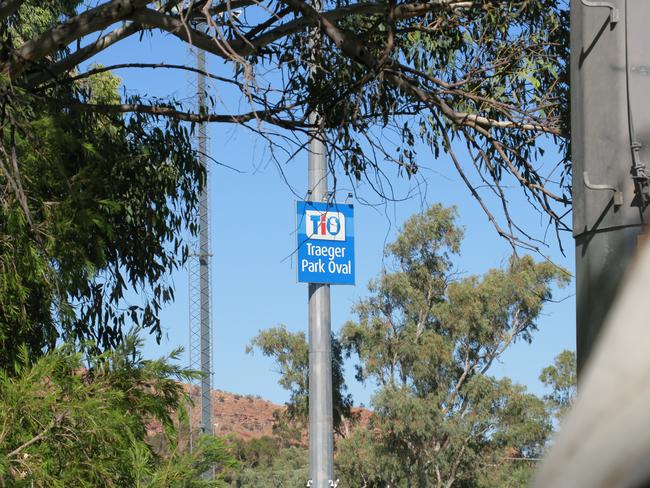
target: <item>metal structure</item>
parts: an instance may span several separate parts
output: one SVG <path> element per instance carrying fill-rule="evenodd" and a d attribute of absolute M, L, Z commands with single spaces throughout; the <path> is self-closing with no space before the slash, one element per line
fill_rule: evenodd
<path fill-rule="evenodd" d="M 576 402 L 567 416 L 533 484 L 534 488 L 635 488 L 650 486 L 650 416 L 650 388 L 649 322 L 646 304 L 650 275 L 650 242 L 642 238 L 646 231 L 650 193 L 650 76 L 650 30 L 647 25 L 650 14 L 650 0 L 571 0 L 571 133 L 573 172 L 574 236 L 576 240 L 577 322 L 577 346 L 579 374 L 579 394 Z"/>
<path fill-rule="evenodd" d="M 562 422 L 562 428 L 555 438 L 536 478 L 533 488 L 638 488 L 650 486 L 650 415 L 650 355 L 648 349 L 650 330 L 647 309 L 642 305 L 647 299 L 650 276 L 650 242 L 646 242 L 636 255 L 601 331 L 601 338 L 593 350 L 580 378 L 580 390 L 576 403 Z"/>
<path fill-rule="evenodd" d="M 311 283 L 308 286 L 309 316 L 309 451 L 311 483 L 312 488 L 328 488 L 332 485 L 333 473 L 333 424 L 331 338 L 330 285 Z M 327 180 L 326 150 L 321 132 L 317 131 L 311 136 L 308 174 L 309 196 L 310 201 L 326 201 L 328 197 Z M 316 114 L 311 114 L 310 121 L 315 124 L 318 119 Z"/>
<path fill-rule="evenodd" d="M 620 288 L 620 284 L 636 250 L 639 237 L 644 233 L 650 192 L 650 167 L 643 162 L 650 162 L 650 52 L 650 30 L 646 27 L 650 14 L 650 0 L 615 0 L 605 1 L 571 0 L 571 131 L 573 174 L 573 228 L 576 245 L 577 339 L 578 368 L 581 372 L 598 339 L 605 319 Z"/>
<path fill-rule="evenodd" d="M 212 435 L 213 430 L 212 415 L 212 401 L 211 396 L 213 372 L 212 351 L 211 297 L 210 264 L 211 259 L 209 221 L 209 180 L 207 152 L 208 148 L 207 123 L 201 123 L 197 125 L 196 147 L 201 165 L 206 169 L 206 180 L 199 197 L 199 227 L 198 238 L 192 244 L 192 253 L 189 264 L 190 311 L 189 330 L 189 346 L 190 368 L 201 371 L 203 376 L 200 382 L 200 407 L 201 417 L 200 432 Z M 205 52 L 199 49 L 193 49 L 196 59 L 196 66 L 199 71 L 196 81 L 197 109 L 200 114 L 206 111 L 206 77 L 202 74 L 206 69 Z M 191 425 L 190 446 L 194 444 L 194 430 Z"/>
<path fill-rule="evenodd" d="M 309 451 L 310 479 L 308 486 L 315 488 L 328 488 L 335 486 L 333 468 L 333 421 L 331 339 L 330 285 L 312 283 L 308 285 L 309 331 Z M 310 135 L 308 166 L 308 200 L 322 202 L 328 200 L 328 169 L 326 157 L 325 133 L 317 128 Z M 316 73 L 322 40 L 320 32 L 317 28 L 311 37 L 312 77 Z M 313 111 L 308 117 L 311 124 L 318 125 L 320 116 Z M 312 5 L 317 11 L 322 9 L 321 0 L 315 0 Z"/>

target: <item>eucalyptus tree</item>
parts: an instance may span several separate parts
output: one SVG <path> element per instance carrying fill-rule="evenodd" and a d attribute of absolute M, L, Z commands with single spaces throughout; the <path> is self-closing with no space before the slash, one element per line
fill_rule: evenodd
<path fill-rule="evenodd" d="M 545 399 L 556 416 L 558 420 L 561 420 L 573 404 L 577 395 L 577 369 L 576 354 L 574 351 L 564 350 L 555 358 L 553 364 L 546 367 L 541 373 L 539 378 L 546 387 L 551 389 L 551 392 L 545 396 Z"/>
<path fill-rule="evenodd" d="M 521 237 L 505 209 L 503 226 L 469 181 L 470 169 L 474 165 L 480 179 L 485 177 L 498 197 L 504 200 L 506 175 L 521 186 L 537 207 L 557 224 L 562 220 L 555 204 L 568 204 L 569 164 L 565 156 L 547 175 L 534 163 L 545 147 L 545 135 L 555 139 L 564 155 L 568 133 L 567 117 L 568 3 L 561 0 L 453 0 L 356 2 L 348 0 L 322 3 L 320 11 L 304 0 L 118 0 L 94 2 L 90 5 L 73 0 L 57 1 L 3 0 L 0 15 L 3 22 L 3 53 L 0 59 L 0 69 L 13 85 L 58 106 L 103 113 L 138 113 L 180 120 L 249 123 L 258 131 L 260 122 L 298 131 L 308 128 L 307 115 L 316 108 L 332 145 L 332 162 L 338 162 L 354 177 L 361 178 L 367 168 L 376 168 L 381 155 L 370 156 L 369 146 L 383 153 L 408 175 L 417 171 L 418 163 L 413 148 L 417 138 L 429 144 L 436 157 L 441 151 L 453 153 L 465 145 L 471 157 L 467 163 L 454 159 L 455 165 L 502 234 Z M 47 89 L 108 70 L 158 68 L 192 70 L 196 68 L 146 61 L 80 70 L 80 66 L 102 51 L 131 36 L 143 37 L 160 30 L 213 55 L 232 68 L 229 76 L 210 75 L 217 90 L 230 86 L 250 103 L 250 112 L 189 113 L 173 100 L 145 100 L 138 97 L 116 103 L 91 103 L 87 100 L 61 99 Z M 386 151 L 376 127 L 398 130 L 398 155 Z M 25 20 L 44 10 L 51 17 L 34 28 Z M 315 28 L 321 35 L 322 47 L 315 55 Z"/>
<path fill-rule="evenodd" d="M 556 288 L 568 284 L 569 273 L 546 261 L 537 263 L 529 256 L 512 256 L 502 269 L 492 269 L 481 276 L 463 276 L 453 268 L 464 233 L 456 224 L 456 209 L 435 205 L 425 212 L 410 217 L 386 251 L 388 268 L 369 284 L 369 295 L 353 308 L 358 319 L 346 323 L 333 341 L 333 392 L 342 418 L 354 413 L 342 372 L 342 353 L 356 369 L 356 378 L 372 391 L 368 424 L 351 422 L 351 429 L 340 429 L 336 441 L 336 474 L 345 486 L 382 487 L 520 487 L 528 483 L 553 431 L 553 414 L 570 400 L 575 387 L 575 358 L 565 351 L 542 373 L 541 380 L 554 389 L 549 398 L 540 398 L 508 379 L 494 377 L 493 367 L 516 341 L 532 342 L 540 314 Z M 287 410 L 296 419 L 306 415 L 307 393 L 307 345 L 304 335 L 279 327 L 262 331 L 251 343 L 276 361 L 281 385 L 292 393 Z"/>
<path fill-rule="evenodd" d="M 251 353 L 258 348 L 263 355 L 274 359 L 275 364 L 281 376 L 279 382 L 282 387 L 290 392 L 290 397 L 285 410 L 276 413 L 274 429 L 280 437 L 294 437 L 301 442 L 303 431 L 308 427 L 309 407 L 309 347 L 304 332 L 289 332 L 284 325 L 260 331 L 247 347 L 247 352 Z M 342 436 L 354 417 L 352 410 L 352 396 L 348 393 L 344 378 L 342 345 L 339 340 L 332 336 L 332 374 L 333 420 L 334 430 Z"/>
<path fill-rule="evenodd" d="M 61 333 L 69 339 L 92 338 L 99 348 L 112 347 L 121 340 L 124 323 L 135 320 L 160 337 L 159 309 L 174 294 L 165 277 L 187 257 L 187 247 L 179 238 L 184 229 L 194 231 L 193 217 L 203 174 L 190 143 L 191 124 L 204 121 L 247 125 L 268 142 L 273 159 L 291 159 L 313 128 L 307 116 L 316 110 L 328 144 L 333 174 L 367 182 L 390 198 L 390 164 L 398 174 L 413 177 L 420 168 L 416 145 L 426 143 L 435 159 L 444 152 L 498 231 L 515 245 L 539 246 L 512 215 L 507 193 L 519 187 L 537 210 L 559 229 L 564 228 L 562 209 L 568 203 L 570 165 L 566 156 L 568 99 L 566 70 L 568 20 L 566 3 L 549 0 L 324 1 L 320 9 L 302 0 L 151 1 L 147 0 L 1 0 L 0 5 L 0 231 L 0 344 L 10 352 L 2 357 L 10 363 L 18 343 L 27 343 L 34 353 L 53 347 Z M 126 69 L 198 71 L 195 67 L 148 60 L 105 66 L 92 65 L 93 57 L 128 38 L 157 41 L 159 32 L 209 53 L 226 66 L 207 73 L 215 91 L 229 94 L 229 103 L 197 112 L 172 96 L 154 99 L 130 92 L 118 96 L 113 72 Z M 550 168 L 541 156 L 552 139 L 559 145 L 560 157 Z M 141 305 L 131 305 L 123 299 L 126 288 L 135 288 L 148 299 Z M 243 102 L 250 106 L 242 112 L 232 110 Z"/>
<path fill-rule="evenodd" d="M 458 253 L 462 232 L 454 223 L 455 211 L 438 205 L 409 219 L 394 242 L 386 248 L 395 268 L 384 272 L 369 286 L 370 295 L 356 306 L 357 320 L 344 325 L 340 339 L 344 349 L 357 358 L 357 380 L 378 385 L 372 399 L 373 415 L 368 429 L 359 429 L 339 444 L 339 472 L 349 480 L 362 480 L 366 486 L 430 486 L 435 487 L 472 486 L 508 486 L 502 477 L 530 475 L 531 470 L 518 473 L 517 469 L 498 471 L 512 460 L 526 461 L 540 456 L 551 430 L 550 416 L 543 400 L 506 378 L 498 379 L 491 375 L 491 368 L 515 341 L 531 341 L 544 303 L 552 298 L 552 286 L 566 284 L 569 274 L 547 262 L 536 263 L 529 257 L 512 257 L 504 269 L 493 269 L 481 276 L 462 277 L 454 273 L 450 263 L 454 253 Z"/>

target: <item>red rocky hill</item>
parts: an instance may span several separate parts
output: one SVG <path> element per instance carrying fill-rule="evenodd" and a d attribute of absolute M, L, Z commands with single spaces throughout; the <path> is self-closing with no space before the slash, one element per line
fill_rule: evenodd
<path fill-rule="evenodd" d="M 274 413 L 277 409 L 282 411 L 285 407 L 263 399 L 259 396 L 235 394 L 215 389 L 212 394 L 214 433 L 219 436 L 224 436 L 231 434 L 243 439 L 250 439 L 273 435 Z M 197 386 L 191 386 L 191 395 L 196 406 L 191 413 L 193 425 L 199 425 L 200 413 L 198 406 L 200 403 L 199 390 Z M 367 425 L 372 412 L 365 409 L 355 409 L 355 413 L 359 413 L 361 425 Z"/>

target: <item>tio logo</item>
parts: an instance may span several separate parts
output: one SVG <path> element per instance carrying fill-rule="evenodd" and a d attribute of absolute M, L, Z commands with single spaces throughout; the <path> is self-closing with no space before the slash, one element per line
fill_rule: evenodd
<path fill-rule="evenodd" d="M 305 222 L 306 226 L 306 235 L 308 239 L 330 240 L 337 241 L 345 241 L 345 216 L 339 212 L 323 212 L 311 210 L 306 210 Z"/>

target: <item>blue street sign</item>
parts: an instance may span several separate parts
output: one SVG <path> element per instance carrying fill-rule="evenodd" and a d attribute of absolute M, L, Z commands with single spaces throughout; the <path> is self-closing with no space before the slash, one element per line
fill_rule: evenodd
<path fill-rule="evenodd" d="M 345 204 L 298 201 L 297 206 L 297 254 L 298 282 L 336 284 L 355 284 L 354 237 L 354 226 L 353 205 Z"/>

